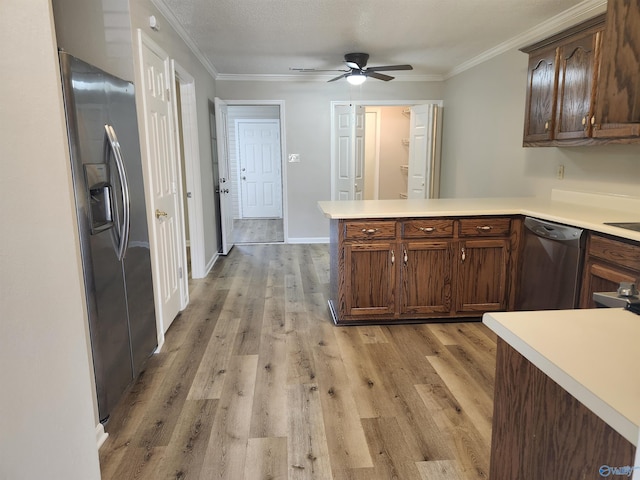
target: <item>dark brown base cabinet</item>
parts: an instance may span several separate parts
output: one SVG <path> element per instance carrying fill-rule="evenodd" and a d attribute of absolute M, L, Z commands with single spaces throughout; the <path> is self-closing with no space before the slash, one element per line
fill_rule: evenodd
<path fill-rule="evenodd" d="M 631 241 L 624 241 L 590 232 L 587 243 L 580 301 L 580 308 L 596 308 L 593 298 L 593 292 L 612 292 L 617 290 L 620 282 L 634 282 L 640 285 L 640 243 Z"/>
<path fill-rule="evenodd" d="M 498 338 L 491 454 L 490 480 L 592 479 L 603 478 L 629 478 L 626 474 L 612 475 L 608 467 L 633 468 L 636 447 L 628 441 L 504 341 Z"/>
<path fill-rule="evenodd" d="M 330 275 L 331 289 L 330 308 L 335 324 L 387 323 L 480 317 L 486 311 L 507 310 L 513 305 L 513 288 L 521 226 L 520 218 L 500 217 L 475 217 L 471 218 L 434 218 L 331 220 L 331 262 Z"/>

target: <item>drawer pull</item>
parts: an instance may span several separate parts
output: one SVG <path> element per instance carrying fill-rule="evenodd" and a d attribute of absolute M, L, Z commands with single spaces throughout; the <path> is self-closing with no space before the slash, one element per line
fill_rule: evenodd
<path fill-rule="evenodd" d="M 393 248 L 391 251 L 391 264 L 394 265 L 395 263 L 395 254 Z"/>
<path fill-rule="evenodd" d="M 380 230 L 378 229 L 364 229 L 363 227 L 362 232 L 362 233 L 369 234 L 373 234 Z"/>
<path fill-rule="evenodd" d="M 479 231 L 490 231 L 492 228 L 493 227 L 489 225 L 486 225 L 482 226 L 476 226 L 476 229 Z"/>
<path fill-rule="evenodd" d="M 431 226 L 429 227 L 419 227 L 419 230 L 423 232 L 430 233 L 434 231 L 435 231 L 435 227 L 431 227 Z"/>
<path fill-rule="evenodd" d="M 466 251 L 464 247 L 462 247 L 461 250 L 461 259 L 462 263 L 464 263 L 466 259 Z"/>

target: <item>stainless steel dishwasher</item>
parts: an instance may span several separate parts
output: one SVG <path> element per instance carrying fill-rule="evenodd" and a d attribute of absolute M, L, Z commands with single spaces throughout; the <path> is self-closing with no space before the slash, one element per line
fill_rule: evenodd
<path fill-rule="evenodd" d="M 577 307 L 579 281 L 581 270 L 584 242 L 582 229 L 545 221 L 526 216 L 524 223 L 523 247 L 520 268 L 519 285 L 516 298 L 515 310 L 536 310 L 571 309 Z"/>

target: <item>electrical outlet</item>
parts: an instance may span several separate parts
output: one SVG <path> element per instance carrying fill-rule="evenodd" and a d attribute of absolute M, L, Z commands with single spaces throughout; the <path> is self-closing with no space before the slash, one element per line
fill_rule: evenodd
<path fill-rule="evenodd" d="M 291 153 L 290 155 L 289 153 L 288 159 L 289 163 L 299 163 L 300 161 L 300 154 L 295 153 Z"/>
<path fill-rule="evenodd" d="M 556 173 L 557 179 L 562 180 L 564 177 L 564 165 L 558 165 Z"/>

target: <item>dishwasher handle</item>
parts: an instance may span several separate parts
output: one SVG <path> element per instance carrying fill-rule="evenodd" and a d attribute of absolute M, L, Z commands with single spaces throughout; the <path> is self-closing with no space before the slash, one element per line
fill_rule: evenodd
<path fill-rule="evenodd" d="M 583 233 L 583 229 L 581 229 L 564 225 L 541 220 L 531 217 L 526 217 L 524 223 L 525 227 L 537 236 L 561 242 L 567 242 L 571 244 L 575 244 L 576 248 L 580 246 L 580 240 Z"/>

